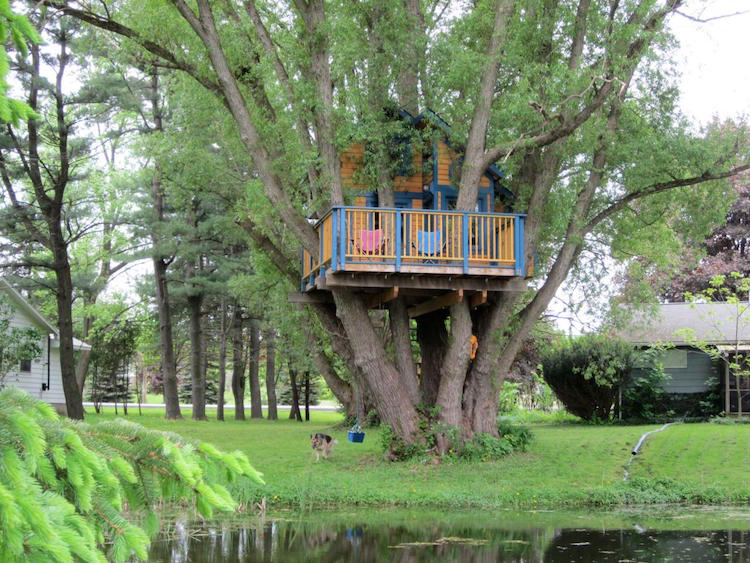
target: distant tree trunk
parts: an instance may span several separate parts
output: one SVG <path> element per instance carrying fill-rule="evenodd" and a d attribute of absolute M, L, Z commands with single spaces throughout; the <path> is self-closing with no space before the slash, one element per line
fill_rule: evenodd
<path fill-rule="evenodd" d="M 123 375 L 125 386 L 125 395 L 123 399 L 123 409 L 124 415 L 128 415 L 128 407 L 129 387 L 130 381 L 128 371 L 129 370 L 125 369 Z"/>
<path fill-rule="evenodd" d="M 243 328 L 243 321 L 241 307 L 235 302 L 232 323 L 232 345 L 233 349 L 232 384 L 232 390 L 234 398 L 235 408 L 235 420 L 245 420 L 244 401 L 245 384 L 243 348 L 243 340 L 242 336 Z"/>
<path fill-rule="evenodd" d="M 296 372 L 290 365 L 289 367 L 289 375 L 291 387 L 292 395 L 292 401 L 289 418 L 299 420 L 297 421 L 302 421 L 299 404 L 299 390 L 297 385 Z"/>
<path fill-rule="evenodd" d="M 268 413 L 267 418 L 270 420 L 277 420 L 278 416 L 277 411 L 276 386 L 275 381 L 275 331 L 272 329 L 265 332 L 264 338 L 266 345 L 266 384 L 268 408 Z"/>
<path fill-rule="evenodd" d="M 201 348 L 202 333 L 201 320 L 201 312 L 202 296 L 200 294 L 187 296 L 187 301 L 189 313 L 190 329 L 190 347 L 192 390 L 192 404 L 193 408 L 192 417 L 195 420 L 206 420 L 205 409 L 205 381 L 203 377 L 203 370 Z"/>
<path fill-rule="evenodd" d="M 167 419 L 177 419 L 182 418 L 179 402 L 171 314 L 171 307 L 168 290 L 167 275 L 168 262 L 158 253 L 157 248 L 160 242 L 160 234 L 157 228 L 158 224 L 164 222 L 164 196 L 160 179 L 160 167 L 156 162 L 152 179 L 152 197 L 154 208 L 154 225 L 151 231 L 152 243 L 154 247 L 153 261 L 156 290 L 156 298 L 159 317 L 159 325 L 161 356 L 161 365 L 164 399 L 166 410 L 165 415 Z M 161 112 L 159 105 L 158 75 L 155 69 L 151 77 L 151 102 L 155 131 L 163 131 Z"/>
<path fill-rule="evenodd" d="M 225 297 L 222 297 L 220 315 L 220 331 L 219 354 L 219 374 L 217 404 L 217 420 L 224 421 L 224 415 L 225 391 L 226 381 L 226 368 L 227 346 L 227 332 L 226 328 L 227 322 L 227 306 Z"/>
<path fill-rule="evenodd" d="M 310 420 L 310 375 L 309 371 L 305 371 L 305 420 L 308 421 Z"/>
<path fill-rule="evenodd" d="M 76 366 L 76 379 L 79 390 L 83 398 L 85 381 L 89 367 L 92 351 L 93 350 L 80 350 Z M 87 340 L 93 324 L 94 319 L 92 315 L 86 314 L 83 319 L 82 326 L 81 337 L 84 342 Z M 84 309 L 87 310 L 91 304 L 85 297 L 84 300 Z"/>
<path fill-rule="evenodd" d="M 257 321 L 253 319 L 250 324 L 250 345 L 249 374 L 251 397 L 251 418 L 263 418 L 262 411 L 261 395 L 259 379 L 260 339 L 260 333 Z"/>

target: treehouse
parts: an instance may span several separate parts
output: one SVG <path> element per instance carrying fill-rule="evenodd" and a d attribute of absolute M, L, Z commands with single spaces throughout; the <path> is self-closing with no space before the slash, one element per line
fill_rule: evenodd
<path fill-rule="evenodd" d="M 333 207 L 314 226 L 320 235 L 320 260 L 303 251 L 301 293 L 294 296 L 293 301 L 306 303 L 331 301 L 330 289 L 339 287 L 370 294 L 370 307 L 381 307 L 399 295 L 406 296 L 412 306 L 409 311 L 413 317 L 469 298 L 473 306 L 486 302 L 488 292 L 515 290 L 522 288 L 521 280 L 531 274 L 523 249 L 525 214 L 507 213 L 514 195 L 502 185 L 503 172 L 493 164 L 487 168 L 481 180 L 474 211 L 456 211 L 457 190 L 463 147 L 451 144 L 449 126 L 429 109 L 415 118 L 401 109 L 400 115 L 414 130 L 415 136 L 397 138 L 389 149 L 397 164 L 393 177 L 394 207 L 380 207 L 377 193 L 369 192 L 363 176 L 366 146 L 353 143 L 341 156 L 341 178 L 349 205 Z"/>

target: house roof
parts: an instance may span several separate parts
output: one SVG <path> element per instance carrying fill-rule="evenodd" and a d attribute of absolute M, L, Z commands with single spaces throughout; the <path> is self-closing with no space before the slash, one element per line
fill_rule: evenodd
<path fill-rule="evenodd" d="M 721 302 L 709 303 L 673 303 L 659 305 L 657 314 L 653 316 L 638 312 L 625 329 L 619 331 L 618 336 L 634 344 L 644 345 L 662 343 L 670 343 L 674 345 L 689 345 L 698 342 L 716 345 L 726 345 L 734 343 L 750 343 L 750 306 L 746 303 L 736 304 Z"/>
<path fill-rule="evenodd" d="M 416 126 L 423 122 L 427 122 L 436 126 L 443 131 L 445 136 L 449 141 L 452 133 L 450 125 L 435 112 L 431 108 L 426 108 L 425 111 L 413 117 L 409 112 L 403 109 L 399 109 L 399 113 L 401 117 L 409 120 Z M 490 164 L 486 171 L 495 181 L 499 193 L 509 201 L 513 201 L 515 198 L 514 194 L 506 187 L 501 182 L 504 177 L 504 172 L 496 164 Z M 453 149 L 461 152 L 465 151 L 465 146 L 454 143 L 450 143 Z"/>
<path fill-rule="evenodd" d="M 59 330 L 42 315 L 9 283 L 0 276 L 0 290 L 4 290 L 9 296 L 14 303 L 15 307 L 23 312 L 40 326 L 50 333 L 54 334 L 56 342 L 59 344 Z M 91 350 L 91 346 L 88 344 L 73 337 L 73 346 L 75 350 Z"/>

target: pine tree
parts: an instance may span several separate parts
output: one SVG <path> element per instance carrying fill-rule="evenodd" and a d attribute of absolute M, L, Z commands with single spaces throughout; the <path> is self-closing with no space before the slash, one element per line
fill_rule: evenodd
<path fill-rule="evenodd" d="M 95 365 L 92 375 L 89 393 L 89 400 L 95 403 L 125 403 L 134 401 L 134 390 L 130 383 L 129 375 L 127 371 L 119 371 L 112 373 L 101 374 Z"/>
<path fill-rule="evenodd" d="M 149 541 L 160 529 L 155 510 L 165 503 L 192 502 L 203 517 L 210 518 L 216 510 L 229 512 L 237 509 L 228 487 L 247 487 L 251 482 L 262 483 L 261 475 L 255 471 L 242 452 L 224 453 L 209 444 L 192 443 L 176 435 L 147 429 L 122 419 L 91 425 L 60 418 L 48 404 L 34 399 L 24 392 L 10 388 L 0 393 L 0 561 L 122 561 L 147 558 Z"/>
<path fill-rule="evenodd" d="M 214 375 L 216 374 L 208 373 L 206 378 L 205 393 L 205 398 L 206 404 L 217 405 L 218 393 L 218 384 Z M 178 386 L 178 393 L 179 399 L 182 404 L 187 404 L 192 403 L 192 377 L 186 377 L 181 379 Z"/>

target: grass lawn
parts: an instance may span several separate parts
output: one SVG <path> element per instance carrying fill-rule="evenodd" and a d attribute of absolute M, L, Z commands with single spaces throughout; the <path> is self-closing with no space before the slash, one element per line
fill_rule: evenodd
<path fill-rule="evenodd" d="M 266 497 L 271 506 L 309 507 L 313 505 L 407 505 L 469 507 L 536 507 L 606 505 L 663 502 L 720 502 L 750 500 L 750 484 L 745 484 L 750 452 L 745 446 L 750 442 L 750 425 L 727 426 L 707 424 L 678 425 L 651 437 L 631 468 L 631 481 L 623 484 L 623 472 L 634 444 L 643 433 L 658 426 L 592 426 L 573 424 L 532 425 L 534 438 L 527 451 L 514 453 L 498 461 L 470 463 L 450 460 L 437 465 L 420 461 L 393 463 L 383 461 L 377 428 L 368 431 L 364 444 L 348 443 L 345 431 L 334 427 L 342 416 L 332 412 L 311 412 L 311 422 L 252 420 L 236 422 L 230 409 L 227 422 L 212 421 L 164 421 L 162 410 L 150 409 L 140 416 L 133 410 L 128 419 L 156 429 L 173 431 L 195 440 L 208 441 L 225 450 L 241 449 L 264 475 L 267 485 L 250 492 L 253 498 Z M 321 430 L 333 435 L 339 442 L 329 460 L 316 463 L 310 449 L 309 434 Z M 87 414 L 89 423 L 113 417 L 113 411 L 101 415 Z"/>

